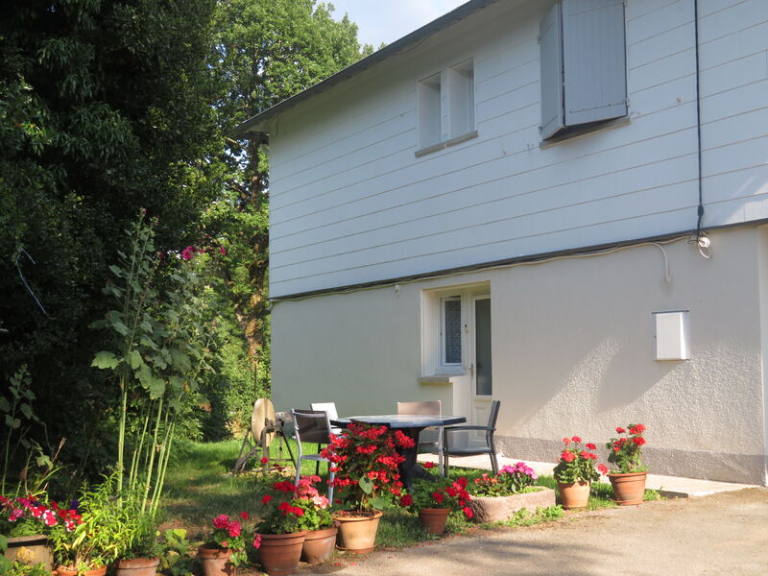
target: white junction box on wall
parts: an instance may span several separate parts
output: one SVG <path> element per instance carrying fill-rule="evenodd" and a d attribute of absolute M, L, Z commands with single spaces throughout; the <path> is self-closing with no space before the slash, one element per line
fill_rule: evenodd
<path fill-rule="evenodd" d="M 690 359 L 689 328 L 689 310 L 678 310 L 680 311 L 653 312 L 655 332 L 654 336 L 655 348 L 655 360 L 663 361 L 686 360 Z"/>

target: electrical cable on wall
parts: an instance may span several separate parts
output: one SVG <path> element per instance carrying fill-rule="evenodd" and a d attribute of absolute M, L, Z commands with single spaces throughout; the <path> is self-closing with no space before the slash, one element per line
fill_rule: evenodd
<path fill-rule="evenodd" d="M 34 260 L 24 248 L 18 248 L 14 261 L 16 267 L 21 281 L 40 309 L 46 317 L 51 318 L 38 298 L 27 282 L 19 264 L 19 259 L 22 254 L 26 256 L 34 266 L 36 263 Z"/>

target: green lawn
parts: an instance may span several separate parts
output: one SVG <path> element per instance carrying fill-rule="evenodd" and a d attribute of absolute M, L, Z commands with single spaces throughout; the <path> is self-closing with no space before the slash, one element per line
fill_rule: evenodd
<path fill-rule="evenodd" d="M 165 494 L 165 525 L 186 528 L 191 542 L 203 540 L 213 518 L 220 514 L 235 516 L 243 510 L 253 514 L 265 490 L 260 471 L 252 467 L 259 464 L 255 460 L 246 472 L 235 476 L 230 473 L 240 449 L 240 440 L 212 443 L 185 442 L 178 445 L 167 475 Z M 400 548 L 421 542 L 439 539 L 426 533 L 415 516 L 397 507 L 388 508 L 380 523 L 377 541 L 378 548 Z M 597 483 L 593 486 L 589 510 L 615 506 L 610 485 Z M 508 526 L 520 526 L 558 519 L 561 515 L 557 510 L 521 515 L 504 524 Z M 448 532 L 459 533 L 477 526 L 452 516 L 448 525 Z M 465 476 L 471 482 L 486 471 L 453 467 L 450 473 L 451 477 Z M 537 483 L 555 489 L 556 483 L 551 476 L 542 476 Z M 314 474 L 315 464 L 304 462 L 303 474 Z M 646 500 L 658 499 L 658 493 L 646 491 Z M 305 444 L 304 448 L 307 453 L 315 453 L 316 445 Z M 273 444 L 271 455 L 277 457 L 277 444 Z M 322 464 L 320 474 L 325 478 L 327 468 Z M 287 477 L 293 478 L 292 467 L 289 463 L 290 471 L 286 469 Z M 291 448 L 296 455 L 295 441 Z M 567 512 L 570 516 L 579 512 Z"/>

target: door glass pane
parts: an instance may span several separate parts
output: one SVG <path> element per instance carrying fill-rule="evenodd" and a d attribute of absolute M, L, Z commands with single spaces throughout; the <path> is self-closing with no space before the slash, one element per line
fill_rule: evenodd
<path fill-rule="evenodd" d="M 481 396 L 492 396 L 492 373 L 491 350 L 491 326 L 490 299 L 475 300 L 475 359 L 476 381 L 476 395 Z"/>
<path fill-rule="evenodd" d="M 444 299 L 444 364 L 461 364 L 462 360 L 461 353 L 461 300 L 458 298 Z"/>

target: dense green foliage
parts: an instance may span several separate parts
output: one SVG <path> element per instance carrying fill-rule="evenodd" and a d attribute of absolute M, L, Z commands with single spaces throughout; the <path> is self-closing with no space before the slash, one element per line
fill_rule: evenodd
<path fill-rule="evenodd" d="M 229 137 L 238 123 L 360 58 L 355 26 L 346 19 L 336 23 L 325 6 L 304 0 L 8 0 L 0 17 L 0 344 L 0 382 L 7 382 L 23 363 L 28 365 L 40 413 L 62 415 L 47 422 L 51 444 L 67 436 L 63 460 L 98 470 L 115 461 L 120 391 L 107 374 L 89 366 L 96 352 L 105 349 L 104 334 L 89 327 L 115 306 L 102 291 L 124 244 L 123 233 L 142 207 L 156 220 L 156 250 L 177 255 L 186 245 L 205 246 L 210 242 L 227 247 L 215 274 L 208 279 L 210 305 L 221 311 L 212 348 L 212 375 L 202 383 L 212 410 L 202 418 L 202 429 L 209 437 L 225 437 L 233 422 L 245 420 L 255 397 L 269 391 L 269 332 L 267 291 L 268 239 L 268 188 L 266 156 L 259 142 Z"/>

